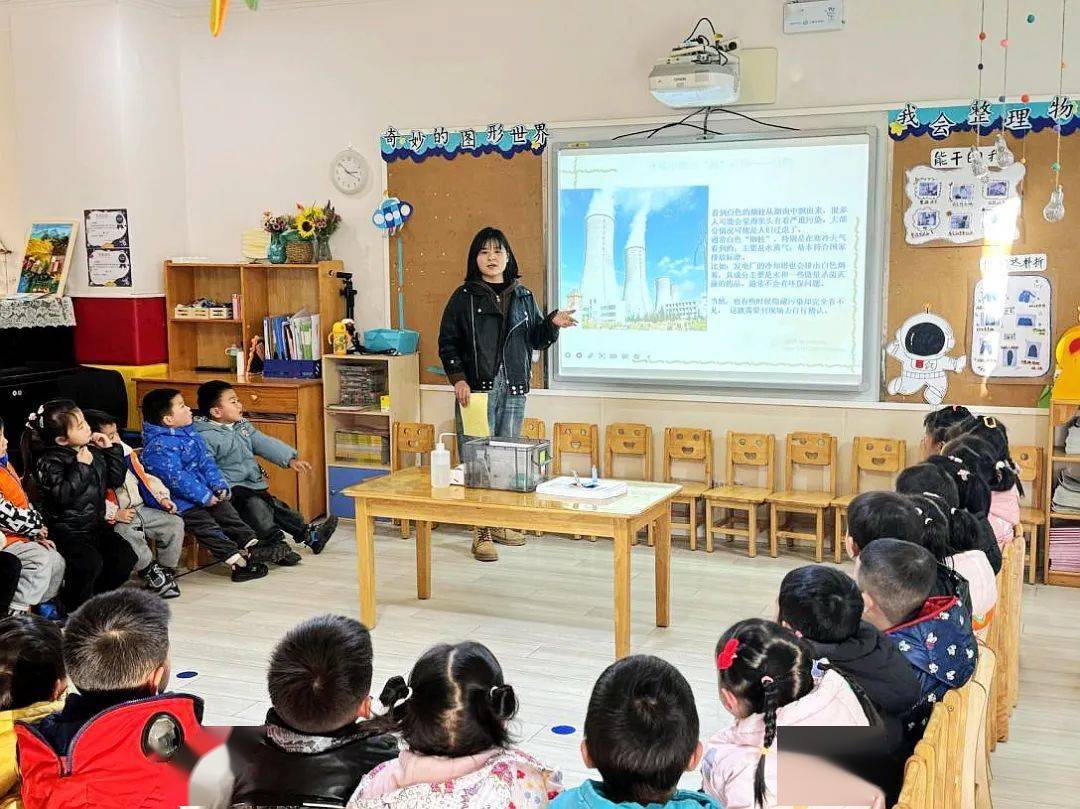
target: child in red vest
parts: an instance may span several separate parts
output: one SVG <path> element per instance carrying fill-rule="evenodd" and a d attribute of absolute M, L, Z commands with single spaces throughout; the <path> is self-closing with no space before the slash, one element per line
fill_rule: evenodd
<path fill-rule="evenodd" d="M 162 693 L 169 679 L 168 606 L 156 595 L 140 589 L 122 588 L 91 598 L 70 616 L 64 634 L 64 662 L 70 681 L 79 693 L 69 695 L 63 709 L 33 725 L 18 724 L 18 753 L 24 809 L 173 809 L 186 803 L 189 764 L 216 744 L 201 727 L 202 700 L 187 694 Z"/>

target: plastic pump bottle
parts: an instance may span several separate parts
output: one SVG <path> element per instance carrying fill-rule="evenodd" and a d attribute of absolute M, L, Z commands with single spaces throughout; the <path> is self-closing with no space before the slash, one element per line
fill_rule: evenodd
<path fill-rule="evenodd" d="M 436 488 L 446 488 L 451 485 L 450 452 L 445 446 L 442 440 L 446 434 L 442 434 L 430 455 L 430 471 L 431 487 Z"/>

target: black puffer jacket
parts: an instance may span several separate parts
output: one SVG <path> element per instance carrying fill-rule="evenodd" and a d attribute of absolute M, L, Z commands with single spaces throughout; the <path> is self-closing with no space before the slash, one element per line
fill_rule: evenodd
<path fill-rule="evenodd" d="M 235 727 L 228 741 L 230 765 L 234 778 L 231 803 L 232 807 L 281 806 L 345 806 L 363 776 L 379 764 L 398 757 L 398 744 L 393 736 L 373 734 L 365 730 L 363 724 L 352 724 L 333 732 L 309 734 L 290 728 L 271 708 L 264 727 Z"/>
<path fill-rule="evenodd" d="M 69 447 L 54 446 L 44 451 L 35 464 L 36 489 L 50 534 L 61 541 L 68 537 L 89 534 L 105 523 L 105 504 L 107 490 L 123 485 L 127 470 L 122 446 L 116 445 L 104 450 L 89 445 L 93 459 L 91 465 L 78 462 L 76 450 Z"/>
<path fill-rule="evenodd" d="M 452 384 L 463 378 L 474 392 L 491 391 L 500 363 L 504 366 L 510 394 L 526 394 L 529 390 L 533 350 L 543 350 L 555 344 L 560 330 L 553 322 L 555 310 L 546 316 L 541 315 L 531 291 L 518 283 L 501 294 L 513 296 L 507 309 L 505 329 L 500 297 L 482 281 L 471 279 L 453 293 L 444 310 L 439 337 L 439 353 L 442 364 Z"/>

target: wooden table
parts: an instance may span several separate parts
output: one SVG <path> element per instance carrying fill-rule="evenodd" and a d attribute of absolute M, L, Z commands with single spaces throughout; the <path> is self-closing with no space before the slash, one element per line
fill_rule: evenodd
<path fill-rule="evenodd" d="M 434 522 L 606 537 L 613 539 L 614 577 L 615 651 L 617 659 L 630 654 L 630 602 L 631 542 L 641 528 L 655 524 L 655 625 L 668 627 L 670 618 L 670 502 L 682 488 L 677 484 L 630 482 L 628 494 L 598 505 L 545 498 L 536 494 L 458 487 L 432 489 L 428 468 L 411 468 L 347 488 L 344 493 L 354 498 L 356 510 L 356 533 L 361 621 L 370 628 L 376 625 L 374 518 L 379 517 L 416 521 L 417 598 L 431 598 L 430 523 Z"/>

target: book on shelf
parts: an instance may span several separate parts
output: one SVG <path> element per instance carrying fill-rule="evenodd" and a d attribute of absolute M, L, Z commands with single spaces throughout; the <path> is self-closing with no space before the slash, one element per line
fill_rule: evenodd
<path fill-rule="evenodd" d="M 322 346 L 319 314 L 311 314 L 303 309 L 293 315 L 266 316 L 263 321 L 264 341 L 267 358 L 275 360 L 316 360 L 320 358 Z"/>

